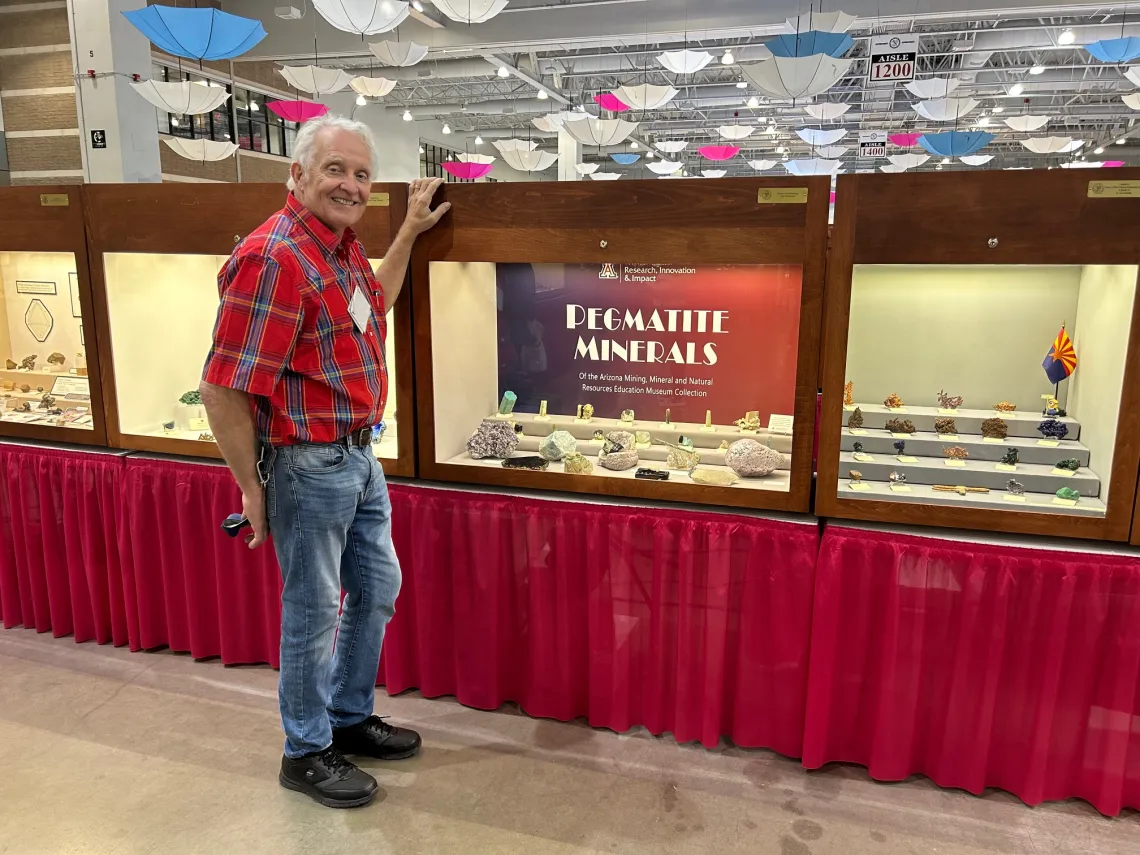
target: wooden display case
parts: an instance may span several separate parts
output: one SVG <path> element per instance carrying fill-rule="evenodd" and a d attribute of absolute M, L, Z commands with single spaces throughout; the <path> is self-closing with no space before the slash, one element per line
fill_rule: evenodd
<path fill-rule="evenodd" d="M 1136 297 L 1140 244 L 1140 169 L 996 171 L 840 176 L 827 276 L 816 514 L 828 517 L 1124 541 L 1132 525 L 1140 451 L 1140 301 Z M 1059 388 L 1068 434 L 1064 439 L 1037 438 L 1039 425 L 1047 419 L 1040 398 L 1056 390 L 1041 366 L 1062 324 L 1076 345 L 1077 369 Z M 923 391 L 902 395 L 909 418 L 918 431 L 900 438 L 882 431 L 889 413 L 880 402 L 897 385 Z M 866 423 L 851 434 L 852 408 L 843 401 L 848 380 Z M 1002 418 L 1008 438 L 975 436 L 984 420 Z M 942 390 L 968 399 L 951 413 L 935 399 Z M 935 420 L 950 417 L 955 423 L 955 434 L 935 432 Z M 1000 461 L 1010 447 L 1020 447 L 1016 471 Z M 1059 483 L 1081 494 L 1075 503 L 1053 493 Z M 1080 464 L 1075 476 L 1056 465 L 1060 456 Z M 970 459 L 949 463 L 952 445 L 965 449 Z M 890 473 L 909 475 L 909 485 L 883 483 Z M 1015 413 L 996 412 L 998 403 L 1018 403 Z M 863 487 L 850 483 L 850 469 L 859 467 Z M 903 454 L 892 453 L 899 438 L 906 443 Z M 856 439 L 864 445 L 857 459 L 853 452 Z M 1010 477 L 1026 490 L 1020 499 Z M 979 488 L 964 495 L 946 489 Z"/>
<path fill-rule="evenodd" d="M 113 447 L 180 455 L 221 458 L 215 443 L 195 438 L 203 413 L 176 409 L 179 393 L 197 388 L 209 346 L 218 301 L 216 273 L 236 243 L 284 205 L 289 191 L 279 184 L 172 184 L 92 185 L 86 189 L 86 204 L 96 324 L 101 348 L 101 369 L 106 382 L 108 439 Z M 388 475 L 414 476 L 414 420 L 410 297 L 404 294 L 389 311 L 389 363 L 390 412 L 399 411 L 401 425 L 384 436 L 396 435 L 395 450 L 376 449 Z M 367 212 L 355 231 L 375 265 L 387 249 L 406 212 L 406 184 L 375 184 Z M 176 420 L 173 430 L 163 426 L 187 411 L 187 428 Z"/>
<path fill-rule="evenodd" d="M 829 186 L 826 177 L 665 181 L 452 184 L 442 186 L 435 201 L 452 203 L 451 212 L 416 242 L 412 259 L 420 476 L 435 480 L 802 512 L 809 509 Z M 731 486 L 696 483 L 683 468 L 662 481 L 634 478 L 635 468 L 615 472 L 599 466 L 604 434 L 616 429 L 649 437 L 637 443 L 639 465 L 664 470 L 669 442 L 687 435 L 703 457 L 699 469 L 726 471 L 724 444 L 743 438 L 758 439 L 782 455 L 780 468 L 765 478 L 743 478 Z M 473 459 L 465 442 L 484 420 L 492 422 L 505 391 L 517 393 L 518 406 L 508 419 L 520 434 L 515 456 L 533 456 L 554 429 L 572 433 L 578 452 L 593 462 L 592 474 L 570 474 L 557 459 L 544 470 L 505 468 L 501 459 Z M 719 333 L 722 372 L 710 374 L 708 345 L 685 341 L 704 329 Z M 761 430 L 745 434 L 732 422 L 748 410 L 761 412 Z M 687 399 L 701 395 L 696 383 L 720 389 L 705 396 L 717 419 L 706 428 L 706 404 Z M 706 327 L 684 312 L 699 309 L 728 321 Z M 592 400 L 600 407 L 595 417 L 578 419 L 578 407 Z M 615 311 L 609 333 L 589 325 Z M 666 353 L 684 364 L 646 363 Z M 664 334 L 652 321 L 674 312 Z M 600 303 L 577 304 L 578 294 L 596 295 Z M 772 404 L 759 404 L 773 388 Z"/>
<path fill-rule="evenodd" d="M 83 216 L 83 187 L 42 185 L 0 188 L 0 397 L 5 416 L 0 417 L 0 436 L 103 446 L 107 440 L 97 338 Z M 37 356 L 34 369 L 19 368 L 26 357 Z M 54 353 L 64 357 L 63 363 L 47 361 Z M 57 399 L 50 408 L 44 394 Z M 7 367 L 9 359 L 17 364 L 15 371 Z M 21 411 L 25 404 L 32 408 L 28 414 Z M 12 418 L 37 419 L 21 423 Z M 59 415 L 41 415 L 59 409 Z"/>

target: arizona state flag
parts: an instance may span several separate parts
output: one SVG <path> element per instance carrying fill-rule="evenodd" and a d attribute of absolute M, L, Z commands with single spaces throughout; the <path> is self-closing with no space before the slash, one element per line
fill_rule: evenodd
<path fill-rule="evenodd" d="M 1070 376 L 1077 366 L 1077 356 L 1072 342 L 1063 325 L 1048 353 L 1043 361 L 1042 366 L 1050 382 L 1056 384 Z"/>

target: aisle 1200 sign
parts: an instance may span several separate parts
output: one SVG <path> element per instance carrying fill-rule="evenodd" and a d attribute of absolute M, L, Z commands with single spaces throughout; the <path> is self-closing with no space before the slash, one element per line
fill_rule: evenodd
<path fill-rule="evenodd" d="M 918 36 L 881 35 L 872 37 L 870 50 L 869 81 L 910 81 L 914 79 L 918 47 Z"/>

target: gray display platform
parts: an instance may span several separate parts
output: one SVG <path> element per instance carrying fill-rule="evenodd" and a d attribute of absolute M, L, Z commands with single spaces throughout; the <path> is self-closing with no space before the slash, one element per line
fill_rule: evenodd
<path fill-rule="evenodd" d="M 903 473 L 910 484 L 984 487 L 1004 492 L 1006 484 L 1011 478 L 1023 484 L 1028 492 L 1052 494 L 1064 486 L 1076 489 L 1084 497 L 1098 497 L 1100 490 L 1100 479 L 1088 469 L 1082 469 L 1070 476 L 1052 474 L 1052 465 L 1030 464 L 1019 464 L 1014 472 L 996 470 L 994 462 L 966 460 L 963 467 L 948 466 L 942 458 L 916 458 L 915 462 L 903 463 L 893 456 L 875 455 L 873 461 L 855 459 L 853 453 L 843 452 L 840 457 L 840 479 L 847 480 L 850 469 L 857 469 L 865 480 L 888 483 L 891 472 Z"/>
<path fill-rule="evenodd" d="M 934 420 L 940 418 L 954 418 L 959 434 L 973 434 L 981 436 L 981 423 L 990 418 L 1000 418 L 1007 422 L 1009 437 L 1022 437 L 1041 438 L 1036 428 L 1041 421 L 1051 418 L 1036 412 L 1023 412 L 1003 413 L 992 410 L 960 409 L 953 413 L 942 413 L 937 407 L 907 406 L 900 410 L 889 410 L 881 404 L 856 404 L 864 418 L 864 429 L 885 429 L 886 420 L 893 418 L 909 419 L 919 431 L 934 433 Z M 1066 440 L 1079 440 L 1080 424 L 1074 418 L 1064 417 L 1055 420 L 1065 423 L 1069 431 Z M 848 417 L 855 407 L 844 407 L 843 425 L 846 425 Z"/>
<path fill-rule="evenodd" d="M 1104 517 L 1106 510 L 1104 502 L 1098 498 L 1082 498 L 1073 506 L 1053 504 L 1053 494 L 1026 493 L 1024 502 L 1014 502 L 1006 500 L 1004 491 L 985 493 L 967 493 L 964 497 L 954 493 L 934 491 L 927 487 L 912 484 L 909 492 L 892 491 L 887 483 L 868 483 L 868 490 L 852 491 L 843 478 L 839 483 L 838 496 L 844 499 L 862 499 L 996 510 L 1045 513 L 1077 516 Z"/>
<path fill-rule="evenodd" d="M 944 450 L 951 446 L 960 446 L 969 451 L 969 460 L 999 461 L 1010 448 L 1018 448 L 1020 462 L 1052 465 L 1061 460 L 1073 457 L 1084 467 L 1089 465 L 1090 451 L 1077 441 L 1062 440 L 1057 447 L 1039 445 L 1036 439 L 1025 437 L 1011 438 L 999 443 L 987 441 L 980 436 L 959 434 L 955 438 L 945 439 L 939 434 L 920 431 L 905 438 L 897 437 L 885 430 L 864 428 L 864 434 L 855 434 L 843 427 L 841 439 L 841 450 L 851 452 L 856 441 L 862 442 L 864 451 L 874 454 L 895 455 L 894 444 L 901 438 L 906 442 L 905 452 L 910 455 L 940 458 L 944 456 Z"/>
<path fill-rule="evenodd" d="M 655 445 L 645 446 L 639 444 L 636 448 L 639 459 L 648 463 L 664 463 L 670 450 L 668 446 Z M 714 448 L 696 447 L 702 466 L 725 466 L 725 453 Z M 537 454 L 542 438 L 523 434 L 513 456 L 525 454 Z M 597 457 L 605 442 L 588 439 L 578 439 L 576 451 L 588 457 Z M 790 455 L 781 454 L 782 461 L 779 470 L 790 470 Z"/>

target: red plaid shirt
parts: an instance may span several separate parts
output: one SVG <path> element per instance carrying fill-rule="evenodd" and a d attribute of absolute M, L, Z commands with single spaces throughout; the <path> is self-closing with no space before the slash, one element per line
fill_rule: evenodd
<path fill-rule="evenodd" d="M 243 240 L 220 271 L 218 280 L 221 301 L 204 375 L 205 382 L 247 392 L 253 399 L 259 439 L 275 446 L 306 441 L 329 442 L 381 421 L 388 389 L 385 349 L 386 325 L 384 297 L 363 248 L 349 228 L 340 239 L 289 194 L 286 206 Z M 359 332 L 349 312 L 349 302 L 358 286 L 374 309 L 365 334 Z"/>

